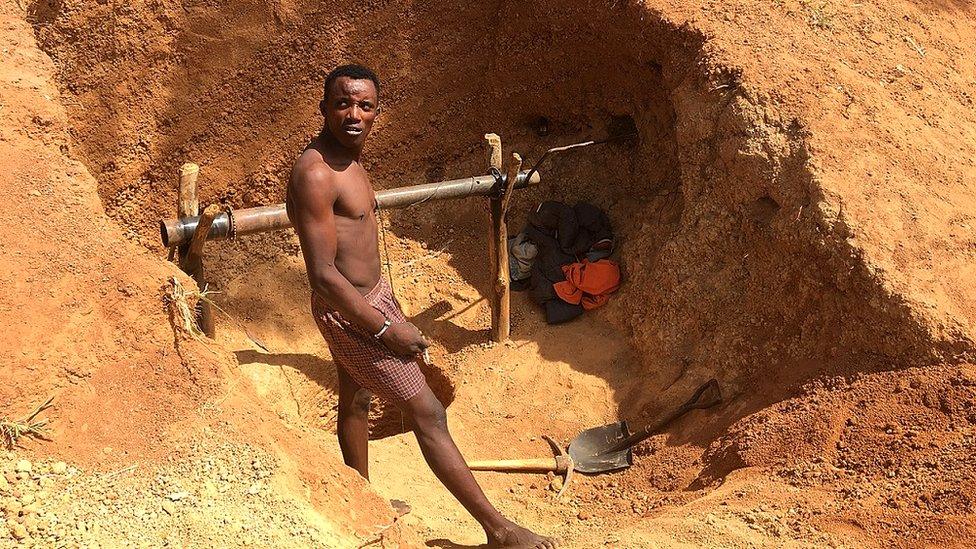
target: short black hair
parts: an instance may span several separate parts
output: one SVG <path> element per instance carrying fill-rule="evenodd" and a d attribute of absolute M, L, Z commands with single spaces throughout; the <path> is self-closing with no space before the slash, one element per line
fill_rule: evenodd
<path fill-rule="evenodd" d="M 363 79 L 371 80 L 374 84 L 377 92 L 377 96 L 379 96 L 380 86 L 380 82 L 378 77 L 373 70 L 365 66 L 357 64 L 346 64 L 335 68 L 326 76 L 323 87 L 323 99 L 327 99 L 330 88 L 334 81 L 341 77 L 347 77 L 358 80 Z"/>

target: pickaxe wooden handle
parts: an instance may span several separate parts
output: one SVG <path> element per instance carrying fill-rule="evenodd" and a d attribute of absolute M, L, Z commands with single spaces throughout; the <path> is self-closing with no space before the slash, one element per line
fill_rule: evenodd
<path fill-rule="evenodd" d="M 554 456 L 556 457 L 544 458 L 516 459 L 502 460 L 487 460 L 469 461 L 467 464 L 469 469 L 479 471 L 520 472 L 548 472 L 550 471 L 561 474 L 566 472 L 570 465 L 570 460 L 568 455 Z"/>
<path fill-rule="evenodd" d="M 467 465 L 471 470 L 480 471 L 515 472 L 553 472 L 564 476 L 563 485 L 556 497 L 560 499 L 568 487 L 574 471 L 574 463 L 571 456 L 567 454 L 563 448 L 550 437 L 543 435 L 544 439 L 549 443 L 556 455 L 548 458 L 511 459 L 505 460 L 488 460 L 468 461 Z"/>

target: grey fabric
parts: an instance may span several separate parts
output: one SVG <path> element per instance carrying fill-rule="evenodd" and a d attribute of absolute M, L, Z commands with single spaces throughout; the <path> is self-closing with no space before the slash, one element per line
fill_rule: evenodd
<path fill-rule="evenodd" d="M 524 231 L 508 240 L 510 280 L 515 281 L 523 280 L 530 277 L 533 264 L 538 254 L 538 247 L 528 239 Z"/>
<path fill-rule="evenodd" d="M 612 254 L 612 250 L 609 249 L 605 250 L 592 250 L 586 253 L 585 257 L 590 263 L 594 263 L 599 260 L 609 258 Z"/>
<path fill-rule="evenodd" d="M 595 243 L 585 255 L 585 258 L 592 263 L 602 259 L 608 258 L 612 255 L 613 249 L 613 240 L 606 238 Z"/>

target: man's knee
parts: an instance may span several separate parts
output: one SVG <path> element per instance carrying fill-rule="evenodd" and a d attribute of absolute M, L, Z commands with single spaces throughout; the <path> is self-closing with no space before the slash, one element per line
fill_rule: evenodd
<path fill-rule="evenodd" d="M 338 413 L 343 416 L 368 417 L 372 395 L 368 390 L 360 388 L 350 399 L 340 399 L 339 408 Z"/>
<path fill-rule="evenodd" d="M 420 406 L 414 406 L 412 412 L 413 418 L 418 427 L 443 428 L 447 428 L 447 415 L 444 407 L 439 400 L 431 394 L 431 398 L 426 399 Z"/>

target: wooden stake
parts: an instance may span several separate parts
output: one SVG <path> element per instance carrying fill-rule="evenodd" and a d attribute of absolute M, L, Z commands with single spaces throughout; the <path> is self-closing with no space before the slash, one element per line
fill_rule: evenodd
<path fill-rule="evenodd" d="M 493 133 L 489 133 L 484 136 L 486 140 L 486 145 L 487 161 L 489 168 L 502 169 L 502 148 L 500 136 Z"/>
<path fill-rule="evenodd" d="M 196 217 L 199 213 L 199 203 L 197 197 L 196 183 L 199 172 L 199 166 L 193 163 L 184 163 L 179 171 L 177 214 L 178 218 Z M 168 258 L 171 262 L 176 256 L 178 264 L 182 264 L 188 250 L 188 243 L 177 247 L 170 247 Z"/>
<path fill-rule="evenodd" d="M 492 281 L 489 291 L 491 310 L 491 339 L 497 342 L 503 341 L 500 330 L 501 326 L 500 318 L 501 308 L 500 295 L 497 290 L 496 282 L 499 278 L 500 267 L 498 259 L 499 228 L 502 223 L 502 198 L 491 198 L 490 203 L 489 245 L 490 280 Z M 502 170 L 502 148 L 500 136 L 489 132 L 485 135 L 486 145 L 486 157 L 489 169 Z M 501 252 L 507 253 L 507 247 L 503 242 Z"/>
<path fill-rule="evenodd" d="M 206 236 L 209 231 L 214 219 L 221 211 L 220 207 L 214 203 L 204 209 L 189 245 L 188 251 L 181 264 L 181 269 L 192 277 L 201 291 L 205 291 L 207 286 L 202 259 L 204 246 L 206 242 Z M 198 304 L 198 322 L 202 331 L 209 337 L 213 338 L 215 334 L 215 328 L 211 304 L 202 299 Z"/>
<path fill-rule="evenodd" d="M 521 170 L 522 163 L 522 159 L 519 154 L 513 152 L 510 159 L 506 175 L 507 186 L 502 201 L 502 206 L 503 214 L 507 215 L 515 188 L 515 182 Z"/>
<path fill-rule="evenodd" d="M 510 336 L 510 284 L 509 261 L 507 242 L 508 238 L 506 217 L 514 189 L 514 183 L 521 169 L 522 159 L 517 153 L 513 153 L 508 165 L 506 177 L 507 185 L 503 198 L 499 202 L 499 214 L 493 220 L 497 225 L 493 232 L 497 240 L 494 248 L 496 255 L 494 262 L 497 266 L 494 288 L 496 301 L 498 309 L 497 320 L 497 330 L 492 329 L 496 337 L 495 341 L 502 342 L 508 340 Z"/>
<path fill-rule="evenodd" d="M 199 203 L 197 198 L 196 183 L 199 172 L 199 166 L 193 163 L 186 163 L 181 166 L 179 174 L 179 188 L 178 211 L 178 217 L 191 217 L 199 214 Z"/>
<path fill-rule="evenodd" d="M 170 248 L 170 258 L 177 254 L 178 264 L 181 269 L 193 278 L 202 292 L 206 289 L 206 282 L 204 276 L 202 259 L 203 247 L 214 217 L 220 213 L 219 207 L 211 204 L 205 211 L 190 242 L 179 246 L 177 250 Z M 177 212 L 179 218 L 193 217 L 199 215 L 199 203 L 197 195 L 197 180 L 199 173 L 199 166 L 193 163 L 184 163 L 179 170 L 179 179 Z M 215 331 L 212 308 L 209 303 L 202 300 L 197 305 L 197 322 L 203 332 L 209 337 L 214 337 Z M 213 214 L 206 220 L 207 212 Z"/>

